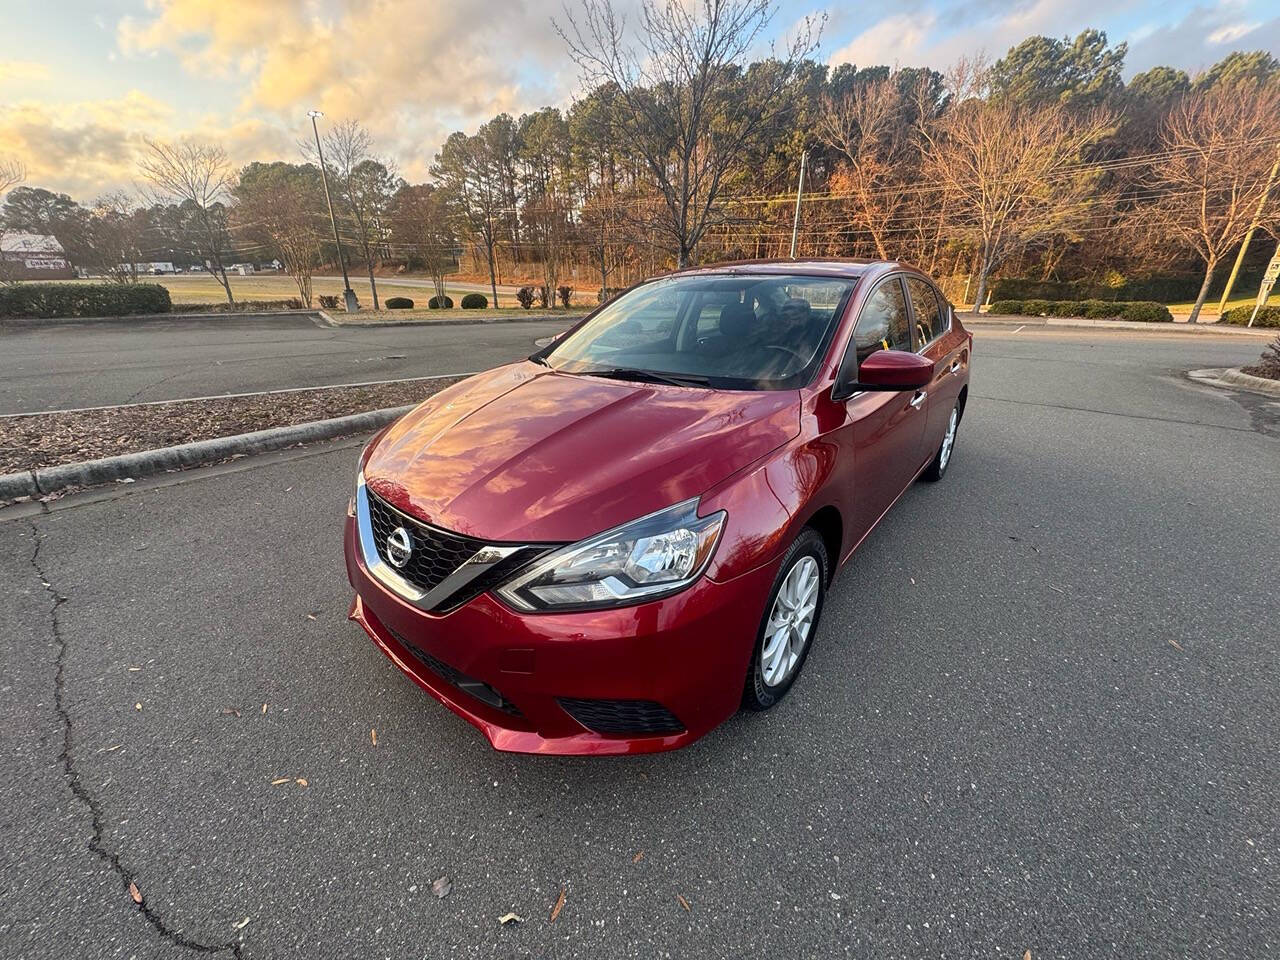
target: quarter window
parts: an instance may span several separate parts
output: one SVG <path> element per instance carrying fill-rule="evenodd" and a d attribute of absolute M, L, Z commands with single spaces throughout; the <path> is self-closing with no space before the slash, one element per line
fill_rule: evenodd
<path fill-rule="evenodd" d="M 917 342 L 918 346 L 923 347 L 945 332 L 947 326 L 938 297 L 931 285 L 917 278 L 907 277 L 906 282 L 910 295 L 915 319 Z"/>
<path fill-rule="evenodd" d="M 911 334 L 909 316 L 902 286 L 897 277 L 884 282 L 875 290 L 867 301 L 859 317 L 853 336 L 859 365 L 868 355 L 882 349 L 911 350 Z"/>

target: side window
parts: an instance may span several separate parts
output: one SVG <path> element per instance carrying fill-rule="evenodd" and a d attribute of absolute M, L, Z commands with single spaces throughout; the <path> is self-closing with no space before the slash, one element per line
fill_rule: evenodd
<path fill-rule="evenodd" d="M 911 350 L 912 343 L 909 316 L 900 280 L 895 277 L 881 283 L 866 302 L 858 319 L 853 336 L 859 365 L 870 354 L 882 349 Z"/>
<path fill-rule="evenodd" d="M 931 342 L 947 330 L 947 323 L 936 294 L 931 285 L 921 279 L 908 277 L 906 281 L 910 295 L 916 324 L 917 347 L 922 347 Z"/>

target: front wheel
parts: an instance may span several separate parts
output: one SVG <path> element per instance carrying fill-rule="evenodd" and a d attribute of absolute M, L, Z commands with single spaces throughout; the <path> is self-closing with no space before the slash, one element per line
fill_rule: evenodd
<path fill-rule="evenodd" d="M 806 528 L 792 544 L 779 567 L 758 634 L 745 686 L 743 702 L 748 709 L 765 710 L 777 703 L 794 683 L 806 659 L 822 610 L 828 576 L 829 562 L 823 540 L 814 530 Z"/>
<path fill-rule="evenodd" d="M 946 432 L 936 455 L 922 475 L 923 479 L 934 482 L 940 480 L 944 476 L 954 448 L 960 414 L 958 405 L 951 410 Z"/>

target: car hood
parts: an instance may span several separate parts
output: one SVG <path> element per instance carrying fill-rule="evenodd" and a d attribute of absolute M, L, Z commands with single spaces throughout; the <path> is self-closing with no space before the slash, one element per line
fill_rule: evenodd
<path fill-rule="evenodd" d="M 389 428 L 370 453 L 363 470 L 369 488 L 401 510 L 438 526 L 487 540 L 517 542 L 574 541 L 695 496 L 799 434 L 799 404 L 797 391 L 744 392 L 706 390 L 560 374 L 526 361 L 475 376 L 439 392 Z"/>

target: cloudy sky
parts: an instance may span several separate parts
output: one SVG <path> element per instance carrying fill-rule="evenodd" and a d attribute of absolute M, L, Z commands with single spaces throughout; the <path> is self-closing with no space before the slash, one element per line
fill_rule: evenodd
<path fill-rule="evenodd" d="M 143 137 L 202 136 L 222 141 L 237 160 L 297 157 L 297 140 L 309 132 L 306 110 L 319 107 L 329 120 L 357 116 L 375 133 L 380 148 L 411 179 L 421 179 L 442 139 L 453 129 L 470 129 L 500 110 L 517 114 L 545 104 L 568 105 L 577 89 L 577 75 L 551 25 L 551 16 L 564 16 L 559 0 L 3 0 L 0 4 L 0 154 L 16 155 L 28 165 L 29 181 L 87 200 L 106 189 L 129 185 Z M 1280 0 L 1012 0 L 900 0 L 892 5 L 782 1 L 775 25 L 779 38 L 804 15 L 827 11 L 821 57 L 833 63 L 942 66 L 982 48 L 995 57 L 1029 34 L 1072 35 L 1088 25 L 1105 29 L 1113 42 L 1128 41 L 1127 75 L 1163 62 L 1196 72 L 1236 49 L 1280 50 Z"/>

